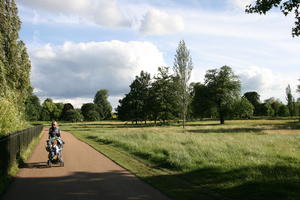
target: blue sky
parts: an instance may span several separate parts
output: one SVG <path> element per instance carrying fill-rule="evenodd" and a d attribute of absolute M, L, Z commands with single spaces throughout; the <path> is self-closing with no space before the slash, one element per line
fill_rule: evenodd
<path fill-rule="evenodd" d="M 118 99 L 128 92 L 130 83 L 141 70 L 149 71 L 154 76 L 159 66 L 167 66 L 172 67 L 175 51 L 179 41 L 184 39 L 191 53 L 194 66 L 191 81 L 203 82 L 204 74 L 208 69 L 219 68 L 225 65 L 232 67 L 235 73 L 240 76 L 242 87 L 242 93 L 249 91 L 257 91 L 261 96 L 262 101 L 270 97 L 280 98 L 285 103 L 285 88 L 290 83 L 294 96 L 299 97 L 296 92 L 299 76 L 300 58 L 299 60 L 300 38 L 291 37 L 291 29 L 293 25 L 293 16 L 284 16 L 276 9 L 266 16 L 244 14 L 245 5 L 250 4 L 251 0 L 156 0 L 147 1 L 143 0 L 27 0 L 16 0 L 19 8 L 19 13 L 22 23 L 20 38 L 26 42 L 32 63 L 32 70 L 31 75 L 34 91 L 42 100 L 48 97 L 52 98 L 57 102 L 70 102 L 77 107 L 92 100 L 97 90 L 102 89 L 108 89 L 113 107 L 117 106 Z"/>

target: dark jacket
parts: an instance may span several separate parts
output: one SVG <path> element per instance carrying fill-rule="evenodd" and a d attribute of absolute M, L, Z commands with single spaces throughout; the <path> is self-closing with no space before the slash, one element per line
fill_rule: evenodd
<path fill-rule="evenodd" d="M 50 129 L 49 127 L 49 139 L 55 137 L 60 137 L 61 136 L 60 133 L 60 129 L 59 128 L 55 128 L 51 127 Z"/>

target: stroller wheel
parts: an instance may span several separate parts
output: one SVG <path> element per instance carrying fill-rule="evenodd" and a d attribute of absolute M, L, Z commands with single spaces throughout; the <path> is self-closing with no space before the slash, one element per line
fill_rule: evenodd
<path fill-rule="evenodd" d="M 52 166 L 52 164 L 50 160 L 49 161 L 48 159 L 47 164 L 50 169 Z"/>

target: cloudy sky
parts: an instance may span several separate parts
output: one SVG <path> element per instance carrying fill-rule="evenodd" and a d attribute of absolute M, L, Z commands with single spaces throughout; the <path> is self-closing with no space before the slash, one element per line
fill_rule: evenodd
<path fill-rule="evenodd" d="M 236 74 L 240 76 L 243 93 L 247 91 L 257 91 L 261 96 L 261 100 L 271 97 L 279 98 L 285 103 L 285 88 L 289 83 L 295 96 L 300 97 L 296 92 L 296 85 L 299 84 L 300 72 L 300 38 L 294 38 L 290 35 L 293 24 L 293 16 L 284 17 L 277 9 L 265 16 L 261 16 L 254 14 L 249 15 L 244 13 L 245 5 L 252 1 L 250 0 L 113 0 L 16 0 L 19 8 L 19 13 L 22 23 L 20 38 L 25 41 L 31 58 L 32 66 L 31 78 L 34 91 L 42 100 L 49 96 L 57 102 L 70 102 L 78 108 L 83 103 L 91 102 L 98 89 L 109 89 L 111 103 L 116 107 L 120 98 L 129 91 L 129 85 L 134 78 L 142 69 L 154 76 L 159 66 L 173 66 L 174 54 L 179 41 L 184 39 L 191 53 L 194 66 L 191 81 L 203 82 L 204 74 L 208 69 L 219 68 L 225 65 L 231 66 Z"/>

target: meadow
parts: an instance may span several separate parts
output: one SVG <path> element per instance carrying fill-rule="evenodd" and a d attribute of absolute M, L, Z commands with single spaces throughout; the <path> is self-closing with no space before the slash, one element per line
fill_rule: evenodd
<path fill-rule="evenodd" d="M 227 120 L 225 125 L 221 125 L 216 121 L 200 121 L 188 123 L 184 133 L 181 126 L 175 123 L 167 126 L 153 126 L 153 124 L 143 125 L 134 125 L 127 123 L 114 121 L 70 123 L 61 124 L 61 130 L 72 132 L 76 137 L 90 145 L 130 171 L 159 189 L 174 199 L 298 199 L 300 195 L 300 123 L 295 120 Z"/>

